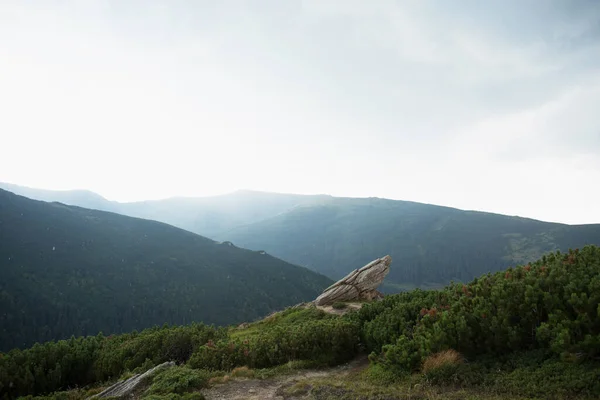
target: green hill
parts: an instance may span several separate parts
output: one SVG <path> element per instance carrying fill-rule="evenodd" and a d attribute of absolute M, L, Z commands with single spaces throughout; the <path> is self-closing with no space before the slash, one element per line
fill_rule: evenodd
<path fill-rule="evenodd" d="M 343 365 L 361 353 L 368 356 L 369 363 L 357 363 L 343 375 L 330 375 L 323 368 L 316 374 L 306 373 L 301 381 L 281 380 L 281 390 L 276 394 L 289 399 L 495 399 L 598 399 L 600 393 L 600 247 L 587 246 L 567 253 L 550 253 L 535 262 L 480 277 L 466 284 L 454 284 L 439 290 L 418 290 L 389 296 L 341 316 L 329 314 L 313 306 L 293 307 L 242 327 L 214 328 L 199 324 L 177 327 L 163 327 L 109 337 L 100 335 L 41 344 L 29 349 L 0 353 L 0 397 L 11 398 L 77 388 L 66 393 L 57 393 L 45 399 L 84 399 L 99 392 L 122 375 L 127 377 L 167 361 L 176 361 L 179 365 L 158 373 L 136 391 L 136 398 L 159 400 L 202 400 L 200 390 L 239 376 L 265 378 L 303 368 Z M 243 387 L 241 394 L 252 394 L 245 380 L 229 384 Z M 268 383 L 257 381 L 254 385 L 263 386 Z"/>
<path fill-rule="evenodd" d="M 176 198 L 153 201 L 128 203 L 102 202 L 99 207 L 131 216 L 159 220 L 220 241 L 230 241 L 240 247 L 265 251 L 294 264 L 306 267 L 337 280 L 349 271 L 385 254 L 390 254 L 394 261 L 383 290 L 389 293 L 420 287 L 441 287 L 452 280 L 467 281 L 489 271 L 498 271 L 516 263 L 524 263 L 537 259 L 544 253 L 600 243 L 600 224 L 573 226 L 489 213 L 469 211 L 421 203 L 374 198 L 339 198 L 328 196 L 311 196 L 244 191 L 239 191 L 228 195 L 200 198 Z M 55 200 L 83 206 L 91 204 L 76 192 L 55 192 Z M 12 185 L 9 189 L 25 195 L 43 199 L 53 198 L 52 193 Z"/>
<path fill-rule="evenodd" d="M 394 262 L 386 280 L 388 292 L 415 287 L 442 286 L 453 280 L 467 281 L 487 272 L 500 270 L 514 264 L 532 261 L 549 251 L 565 250 L 590 244 L 600 244 L 600 224 L 574 226 L 481 212 L 476 212 L 411 202 L 380 199 L 333 198 L 320 203 L 301 206 L 265 220 L 234 229 L 217 237 L 226 237 L 237 245 L 252 249 L 262 249 L 295 264 L 305 266 L 337 280 L 352 269 L 363 265 L 383 254 L 390 254 Z"/>
<path fill-rule="evenodd" d="M 94 335 L 101 331 L 105 334 L 135 330 L 165 323 L 181 324 L 202 321 L 206 323 L 225 324 L 251 320 L 283 307 L 315 298 L 331 281 L 327 278 L 304 268 L 292 265 L 262 252 L 245 250 L 228 243 L 221 244 L 189 232 L 158 222 L 128 217 L 112 213 L 31 200 L 0 189 L 0 350 L 30 345 L 34 342 L 64 338 L 74 335 Z"/>

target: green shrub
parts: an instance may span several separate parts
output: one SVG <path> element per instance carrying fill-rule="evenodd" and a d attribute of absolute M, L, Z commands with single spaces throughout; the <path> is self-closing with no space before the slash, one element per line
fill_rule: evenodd
<path fill-rule="evenodd" d="M 505 356 L 480 358 L 466 363 L 450 364 L 430 370 L 422 376 L 428 383 L 438 385 L 446 385 L 463 388 L 484 387 L 489 391 L 496 393 L 547 399 L 581 397 L 597 398 L 600 393 L 600 362 L 567 363 L 543 350 L 523 352 L 516 352 Z"/>
<path fill-rule="evenodd" d="M 192 391 L 207 387 L 211 375 L 205 371 L 192 369 L 185 367 L 171 367 L 159 372 L 153 377 L 152 382 L 145 394 L 149 395 L 158 394 L 156 395 L 178 394 L 180 395 Z"/>
<path fill-rule="evenodd" d="M 241 329 L 218 329 L 198 324 L 182 327 L 151 328 L 142 332 L 105 337 L 101 335 L 35 345 L 29 349 L 0 354 L 0 399 L 55 392 L 48 399 L 80 400 L 83 391 L 58 392 L 69 387 L 80 387 L 117 378 L 125 371 L 137 373 L 165 361 L 176 360 L 200 371 L 180 366 L 158 375 L 146 394 L 155 398 L 180 400 L 189 397 L 199 399 L 200 394 L 189 392 L 208 385 L 209 371 L 226 371 L 245 366 L 261 377 L 293 369 L 291 365 L 312 367 L 338 364 L 352 359 L 362 346 L 368 351 L 371 364 L 366 377 L 379 382 L 401 380 L 422 368 L 424 374 L 412 376 L 435 385 L 482 386 L 499 393 L 548 398 L 581 396 L 600 397 L 600 247 L 588 246 L 581 250 L 550 254 L 534 263 L 483 276 L 467 284 L 452 284 L 442 290 L 416 290 L 386 297 L 381 301 L 364 305 L 359 311 L 340 316 L 328 314 L 314 307 L 288 309 Z M 466 362 L 448 362 L 448 349 L 454 349 L 466 358 Z"/>
<path fill-rule="evenodd" d="M 367 369 L 365 370 L 364 375 L 367 381 L 375 385 L 383 386 L 392 384 L 396 383 L 401 380 L 407 376 L 407 374 L 392 368 L 388 368 L 380 363 L 371 363 Z"/>
<path fill-rule="evenodd" d="M 410 371 L 417 370 L 425 358 L 431 354 L 451 348 L 456 349 L 470 358 L 487 354 L 496 355 L 540 349 L 549 349 L 566 359 L 592 359 L 600 355 L 600 248 L 586 245 L 585 249 L 547 255 L 537 262 L 481 277 L 468 284 L 453 284 L 440 291 L 415 291 L 387 297 L 382 301 L 364 306 L 354 317 L 361 326 L 362 338 L 368 350 L 382 355 L 373 359 L 390 366 Z"/>
<path fill-rule="evenodd" d="M 347 304 L 343 302 L 335 302 L 332 306 L 333 309 L 339 310 L 347 308 Z"/>
<path fill-rule="evenodd" d="M 56 392 L 71 387 L 81 387 L 97 382 L 102 382 L 120 377 L 126 370 L 135 373 L 143 372 L 159 363 L 176 360 L 181 362 L 186 361 L 197 348 L 211 340 L 216 340 L 227 336 L 226 329 L 198 324 L 193 324 L 188 326 L 178 327 L 170 327 L 166 326 L 147 329 L 139 333 L 124 334 L 105 337 L 102 333 L 92 337 L 82 337 L 35 345 L 27 350 L 13 350 L 6 354 L 0 354 L 0 398 L 14 398 L 19 396 L 34 395 Z M 12 385 L 4 384 L 12 381 Z"/>
<path fill-rule="evenodd" d="M 198 349 L 189 360 L 189 365 L 195 368 L 214 370 L 228 371 L 236 367 L 245 366 L 252 368 L 267 368 L 283 364 L 295 360 L 311 360 L 321 364 L 331 365 L 351 359 L 356 354 L 358 349 L 359 333 L 358 324 L 353 321 L 345 320 L 337 317 L 332 319 L 310 320 L 300 324 L 287 324 L 275 325 L 262 329 L 259 334 L 244 338 L 226 339 L 216 342 L 210 342 Z"/>

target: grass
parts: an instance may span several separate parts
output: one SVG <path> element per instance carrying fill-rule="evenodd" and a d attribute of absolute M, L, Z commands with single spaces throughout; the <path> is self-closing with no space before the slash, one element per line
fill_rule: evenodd
<path fill-rule="evenodd" d="M 296 382 L 290 386 L 285 389 L 284 388 L 284 393 L 289 396 L 302 396 L 308 394 L 312 387 L 309 383 L 305 382 Z"/>
<path fill-rule="evenodd" d="M 451 349 L 447 350 L 433 354 L 426 358 L 423 363 L 422 370 L 423 373 L 428 373 L 432 371 L 437 369 L 460 364 L 464 361 L 463 357 L 456 351 Z"/>
<path fill-rule="evenodd" d="M 317 400 L 382 400 L 418 399 L 439 400 L 443 399 L 522 400 L 526 399 L 567 400 L 588 400 L 595 399 L 600 386 L 600 363 L 574 364 L 566 363 L 558 359 L 542 361 L 546 356 L 539 351 L 521 352 L 500 357 L 479 359 L 468 362 L 457 352 L 449 350 L 429 357 L 423 364 L 424 373 L 416 373 L 411 375 L 398 373 L 384 365 L 372 364 L 361 370 L 353 370 L 346 374 L 336 374 L 323 378 L 312 378 L 300 380 L 286 392 L 291 395 L 293 390 L 310 387 L 310 398 Z"/>
<path fill-rule="evenodd" d="M 229 373 L 221 372 L 222 373 L 215 372 L 209 380 L 208 385 L 224 384 L 228 382 L 232 379 L 238 378 L 255 379 L 261 380 L 282 377 L 296 373 L 299 371 L 311 369 L 323 368 L 323 365 L 313 361 L 289 361 L 288 363 L 275 367 L 254 370 L 244 366 L 236 368 Z"/>
<path fill-rule="evenodd" d="M 49 394 L 45 396 L 24 396 L 19 399 L 26 400 L 83 400 L 88 398 L 101 392 L 106 387 L 102 386 L 96 386 L 98 387 L 77 388 L 66 391 L 62 391 Z"/>
<path fill-rule="evenodd" d="M 181 366 L 175 366 L 160 372 L 152 378 L 152 382 L 143 395 L 159 395 L 176 394 L 180 395 L 207 387 L 211 377 L 211 373 L 201 370 L 197 370 Z"/>
<path fill-rule="evenodd" d="M 471 388 L 452 388 L 427 384 L 423 382 L 420 376 L 409 376 L 392 383 L 374 382 L 368 370 L 357 373 L 352 373 L 344 377 L 314 379 L 310 379 L 297 383 L 297 387 L 311 387 L 310 394 L 312 399 L 319 400 L 402 400 L 406 399 L 417 400 L 462 400 L 466 399 L 497 400 L 523 400 L 532 398 L 510 395 L 504 395 Z"/>
<path fill-rule="evenodd" d="M 255 375 L 254 371 L 246 366 L 242 366 L 244 367 L 238 367 L 233 369 L 230 375 L 235 378 L 253 378 Z"/>
<path fill-rule="evenodd" d="M 457 352 L 445 351 L 429 357 L 423 364 L 423 372 L 410 375 L 397 373 L 391 368 L 378 364 L 371 364 L 364 368 L 358 366 L 351 369 L 333 369 L 328 377 L 302 378 L 293 377 L 289 385 L 281 388 L 282 394 L 287 397 L 309 398 L 317 400 L 405 400 L 457 400 L 461 399 L 500 400 L 514 399 L 581 400 L 596 399 L 600 384 L 600 363 L 566 363 L 557 358 L 549 360 L 541 350 L 465 361 Z M 238 378 L 276 379 L 295 374 L 302 370 L 315 368 L 314 362 L 296 361 L 272 368 L 253 370 L 246 367 L 240 367 L 223 376 L 182 366 L 175 367 L 162 371 L 153 378 L 146 391 L 141 392 L 140 399 L 163 400 L 199 400 L 203 398 L 198 389 Z M 35 400 L 82 400 L 97 392 L 99 388 L 89 390 L 81 389 L 57 393 Z"/>
<path fill-rule="evenodd" d="M 270 326 L 279 325 L 301 324 L 308 321 L 331 318 L 335 318 L 335 317 L 313 306 L 309 306 L 305 308 L 299 307 L 291 307 L 279 312 L 273 314 L 263 319 L 246 325 L 242 328 L 238 328 L 236 327 L 230 328 L 229 334 L 231 339 L 242 339 L 262 334 L 261 333 L 263 328 Z"/>
<path fill-rule="evenodd" d="M 267 379 L 282 376 L 293 374 L 298 372 L 302 370 L 323 368 L 324 366 L 322 364 L 315 361 L 301 360 L 295 361 L 290 361 L 285 364 L 275 367 L 255 370 L 255 374 L 256 378 L 261 379 Z"/>
<path fill-rule="evenodd" d="M 212 386 L 218 384 L 224 384 L 228 382 L 231 378 L 232 377 L 228 374 L 221 376 L 216 376 L 209 379 L 209 386 Z"/>

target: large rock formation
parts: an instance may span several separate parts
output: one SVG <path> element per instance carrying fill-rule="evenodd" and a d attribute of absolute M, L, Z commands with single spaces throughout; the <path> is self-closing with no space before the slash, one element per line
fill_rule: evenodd
<path fill-rule="evenodd" d="M 158 365 L 142 374 L 137 374 L 124 381 L 117 382 L 100 393 L 90 397 L 87 400 L 113 397 L 122 398 L 130 395 L 140 387 L 147 384 L 147 380 L 160 370 L 166 368 L 176 365 L 174 362 L 165 362 L 165 363 Z"/>
<path fill-rule="evenodd" d="M 341 302 L 367 300 L 372 300 L 383 297 L 381 293 L 375 289 L 382 283 L 389 270 L 392 259 L 388 254 L 386 256 L 373 261 L 361 268 L 353 271 L 345 277 L 326 289 L 314 302 L 318 306 L 330 305 L 336 302 Z"/>

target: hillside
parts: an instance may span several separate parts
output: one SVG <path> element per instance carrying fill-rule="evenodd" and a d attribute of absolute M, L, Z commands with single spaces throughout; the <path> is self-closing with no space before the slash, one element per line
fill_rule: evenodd
<path fill-rule="evenodd" d="M 54 201 L 82 207 L 115 212 L 129 216 L 154 220 L 166 223 L 207 237 L 214 238 L 234 228 L 266 219 L 287 211 L 299 205 L 315 203 L 330 197 L 328 196 L 314 196 L 268 193 L 241 190 L 230 194 L 205 197 L 175 197 L 166 199 L 123 203 L 108 200 L 95 193 L 81 190 L 65 191 L 55 191 L 38 189 L 0 182 L 0 188 L 32 199 L 46 201 Z"/>
<path fill-rule="evenodd" d="M 60 204 L 34 201 L 0 189 L 0 350 L 30 345 L 34 342 L 64 338 L 74 335 L 94 335 L 101 331 L 106 334 L 136 330 L 165 323 L 180 324 L 201 321 L 206 323 L 227 324 L 254 319 L 280 308 L 316 297 L 332 281 L 305 268 L 295 266 L 264 253 L 245 250 L 226 243 L 221 244 L 189 232 L 162 223 Z"/>
<path fill-rule="evenodd" d="M 176 198 L 145 202 L 127 203 L 105 202 L 101 206 L 123 214 L 162 221 L 220 241 L 230 241 L 240 247 L 265 251 L 294 264 L 303 266 L 338 280 L 350 270 L 362 266 L 383 254 L 390 254 L 395 262 L 383 290 L 389 293 L 419 287 L 441 287 L 452 280 L 467 281 L 489 271 L 498 271 L 510 265 L 534 260 L 547 252 L 579 247 L 589 244 L 600 244 L 600 224 L 573 226 L 489 213 L 468 211 L 421 203 L 374 198 L 339 198 L 328 196 L 310 196 L 243 191 L 226 195 L 201 198 Z M 12 186 L 12 190 L 28 195 L 51 198 L 51 192 Z M 73 204 L 82 205 L 76 196 L 66 199 L 64 192 L 56 192 L 58 201 L 68 200 Z"/>
<path fill-rule="evenodd" d="M 532 261 L 550 251 L 581 247 L 587 244 L 600 244 L 600 224 L 572 226 L 481 212 L 465 211 L 446 207 L 374 198 L 368 199 L 333 198 L 327 202 L 297 207 L 287 212 L 259 222 L 234 229 L 222 235 L 237 245 L 252 249 L 262 249 L 295 264 L 305 266 L 335 279 L 341 278 L 349 270 L 363 265 L 382 254 L 391 254 L 394 264 L 386 280 L 388 292 L 419 286 L 443 286 L 452 280 L 467 281 L 487 272 L 497 271 L 514 264 Z"/>
<path fill-rule="evenodd" d="M 136 389 L 134 398 L 159 400 L 246 399 L 403 399 L 597 399 L 600 395 L 600 312 L 600 247 L 588 246 L 566 253 L 550 253 L 533 263 L 482 276 L 466 284 L 454 284 L 439 290 L 418 290 L 390 296 L 341 316 L 326 313 L 311 305 L 292 307 L 250 324 L 219 329 L 196 324 L 178 327 L 164 327 L 110 337 L 96 336 L 42 344 L 29 349 L 0 353 L 0 397 L 39 395 L 75 388 L 66 393 L 57 393 L 45 399 L 85 399 L 112 385 L 119 377 L 126 378 L 168 361 L 175 361 L 178 365 L 161 370 Z"/>
<path fill-rule="evenodd" d="M 110 201 L 96 193 L 86 190 L 50 190 L 33 188 L 12 184 L 0 182 L 0 189 L 2 189 L 35 200 L 50 202 L 58 202 L 69 205 L 73 205 L 85 208 L 107 211 L 112 211 L 116 213 L 119 203 Z"/>

